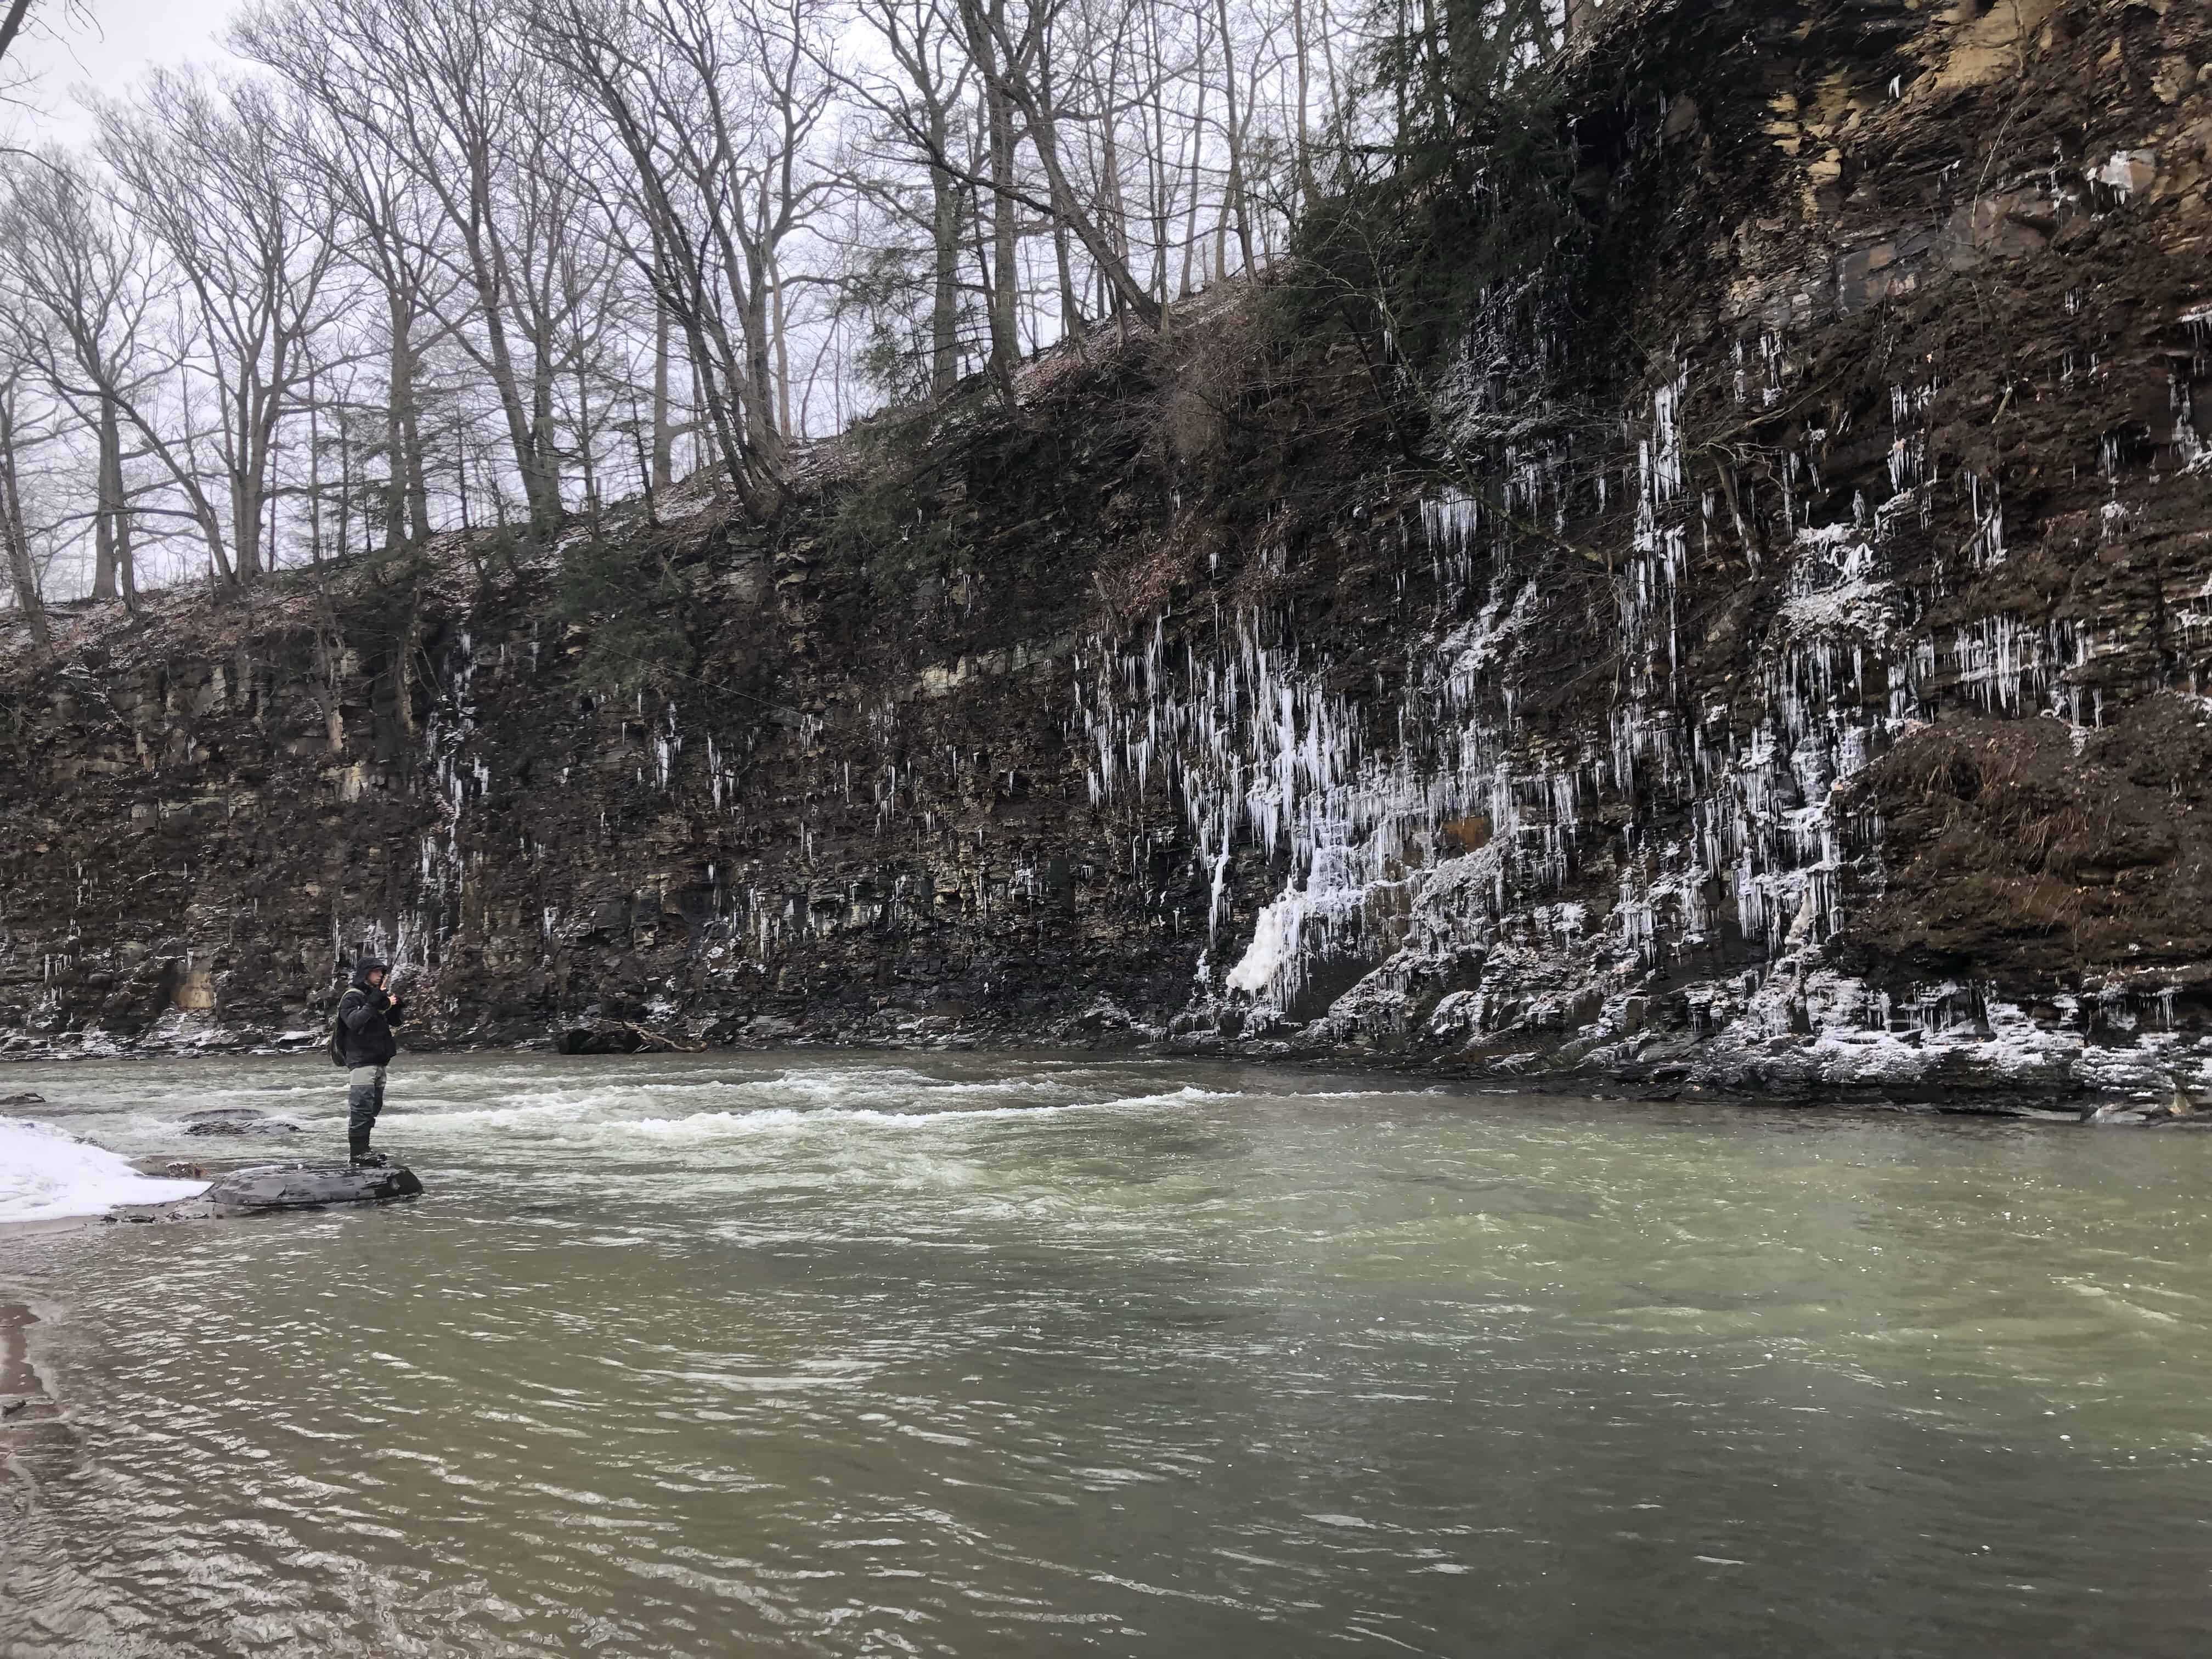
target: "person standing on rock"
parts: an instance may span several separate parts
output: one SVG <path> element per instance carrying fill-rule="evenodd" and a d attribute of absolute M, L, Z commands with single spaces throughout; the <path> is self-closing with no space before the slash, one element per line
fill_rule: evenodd
<path fill-rule="evenodd" d="M 356 1166 L 382 1166 L 386 1160 L 368 1150 L 371 1134 L 383 1104 L 386 1067 L 398 1051 L 392 1028 L 404 1020 L 404 1003 L 385 989 L 388 964 L 366 957 L 358 963 L 350 986 L 343 996 L 337 1010 L 336 1042 L 348 1072 L 348 1129 L 349 1163 Z"/>

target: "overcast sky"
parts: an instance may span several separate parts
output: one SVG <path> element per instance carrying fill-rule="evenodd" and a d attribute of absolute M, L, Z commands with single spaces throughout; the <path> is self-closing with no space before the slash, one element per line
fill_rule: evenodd
<path fill-rule="evenodd" d="M 216 64 L 228 58 L 216 39 L 233 8 L 233 0 L 88 0 L 89 22 L 64 15 L 59 0 L 40 0 L 37 12 L 48 27 L 43 38 L 21 40 L 9 53 L 9 64 L 38 73 L 38 83 L 18 94 L 31 100 L 32 107 L 0 111 L 0 133 L 14 143 L 36 143 L 50 138 L 70 143 L 89 138 L 93 125 L 72 90 L 83 86 L 110 94 L 123 90 L 154 64 Z"/>

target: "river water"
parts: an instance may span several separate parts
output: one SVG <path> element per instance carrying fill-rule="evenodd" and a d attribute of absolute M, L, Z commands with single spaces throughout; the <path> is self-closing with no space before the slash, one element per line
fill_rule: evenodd
<path fill-rule="evenodd" d="M 386 1209 L 0 1237 L 0 1285 L 39 1310 L 35 1351 L 62 1414 L 0 1431 L 0 1655 L 1140 1655 L 2203 1653 L 2212 1625 L 2212 1135 L 1449 1093 L 1368 1079 L 1171 1062 L 830 1055 L 704 1059 L 402 1058 L 380 1140 L 407 1156 L 428 1195 Z M 342 1081 L 319 1060 L 9 1069 L 2 1082 L 44 1092 L 40 1115 L 120 1151 L 184 1151 L 183 1112 L 243 1103 L 286 1113 L 337 1149 Z"/>

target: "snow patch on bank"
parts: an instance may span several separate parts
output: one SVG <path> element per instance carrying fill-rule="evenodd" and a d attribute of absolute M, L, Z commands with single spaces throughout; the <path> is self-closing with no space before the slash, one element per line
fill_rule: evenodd
<path fill-rule="evenodd" d="M 52 1125 L 31 1120 L 0 1116 L 0 1224 L 98 1215 L 118 1205 L 164 1203 L 193 1198 L 207 1191 L 209 1182 L 154 1178 L 142 1175 L 118 1154 L 77 1139 Z"/>

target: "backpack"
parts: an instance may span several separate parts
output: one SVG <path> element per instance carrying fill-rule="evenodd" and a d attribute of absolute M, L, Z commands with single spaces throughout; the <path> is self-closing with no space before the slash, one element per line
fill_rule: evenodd
<path fill-rule="evenodd" d="M 353 995 L 356 988 L 349 987 L 341 998 L 337 1011 L 334 1012 L 327 1041 L 328 1052 L 332 1063 L 340 1069 L 350 1069 L 344 1048 L 345 1029 L 340 1018 L 346 1006 L 346 999 Z"/>

